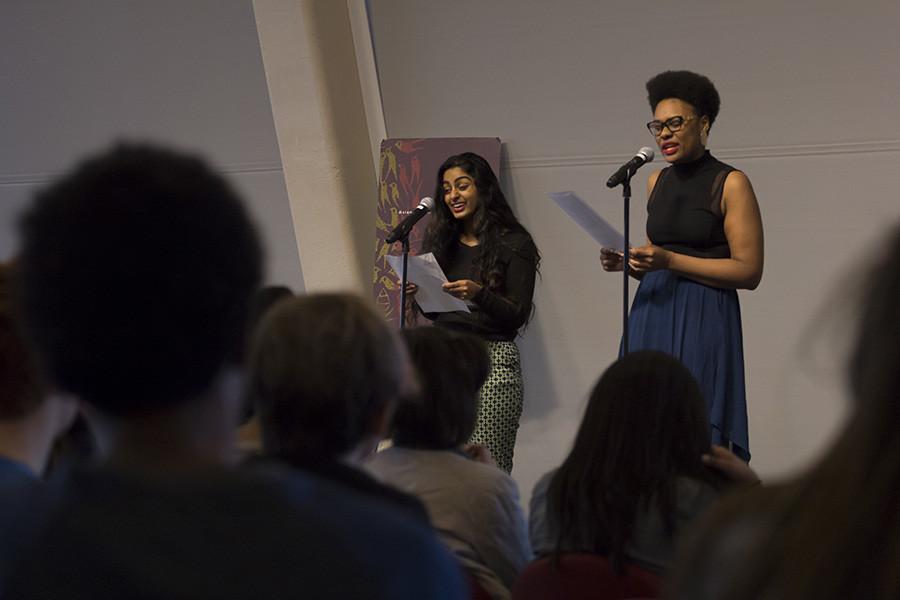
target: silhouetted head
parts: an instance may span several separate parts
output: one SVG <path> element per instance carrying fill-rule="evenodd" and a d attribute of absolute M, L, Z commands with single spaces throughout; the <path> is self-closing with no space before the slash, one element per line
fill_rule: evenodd
<path fill-rule="evenodd" d="M 674 534 L 677 482 L 680 477 L 715 483 L 715 477 L 701 464 L 701 456 L 711 449 L 711 434 L 704 400 L 696 380 L 682 363 L 670 355 L 655 351 L 636 351 L 623 356 L 603 373 L 593 390 L 571 451 L 551 481 L 548 493 L 548 517 L 559 534 L 556 547 L 573 547 L 609 555 L 616 567 L 622 564 L 625 545 L 630 541 L 638 507 L 656 504 L 668 532 Z"/>
<path fill-rule="evenodd" d="M 298 463 L 339 458 L 370 437 L 386 433 L 388 421 L 399 397 L 411 392 L 411 371 L 405 349 L 396 334 L 373 308 L 356 296 L 345 294 L 313 294 L 279 301 L 265 316 L 255 334 L 250 353 L 248 389 L 260 415 L 265 452 Z"/>
<path fill-rule="evenodd" d="M 401 403 L 396 414 L 394 424 L 394 443 L 399 446 L 435 449 L 448 449 L 457 447 L 467 442 L 476 424 L 479 401 L 479 392 L 490 371 L 490 360 L 485 343 L 478 338 L 438 327 L 421 327 L 403 330 L 403 335 L 420 383 L 420 394 Z"/>
<path fill-rule="evenodd" d="M 19 263 L 20 287 L 25 320 L 51 383 L 112 415 L 125 416 L 183 403 L 206 390 L 226 364 L 240 356 L 251 298 L 261 279 L 262 253 L 256 231 L 235 191 L 200 158 L 152 145 L 122 144 L 88 159 L 40 193 L 21 221 L 22 247 Z"/>

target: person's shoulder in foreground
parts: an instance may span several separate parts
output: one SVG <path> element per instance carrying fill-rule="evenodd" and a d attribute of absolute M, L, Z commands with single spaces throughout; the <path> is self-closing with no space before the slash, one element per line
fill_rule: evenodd
<path fill-rule="evenodd" d="M 139 475 L 107 469 L 75 472 L 65 486 L 66 501 L 45 530 L 35 551 L 22 561 L 3 598 L 91 598 L 139 596 L 143 598 L 254 598 L 300 596 L 338 598 L 432 598 L 449 600 L 466 597 L 458 566 L 430 532 L 382 503 L 369 501 L 307 476 L 271 468 L 215 469 L 188 475 Z"/>

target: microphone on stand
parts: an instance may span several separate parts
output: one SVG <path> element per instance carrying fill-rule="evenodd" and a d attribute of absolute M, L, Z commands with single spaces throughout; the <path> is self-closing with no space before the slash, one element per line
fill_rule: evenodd
<path fill-rule="evenodd" d="M 436 202 L 430 197 L 424 197 L 413 211 L 398 224 L 385 239 L 386 243 L 391 244 L 407 236 L 415 224 L 434 208 Z"/>
<path fill-rule="evenodd" d="M 630 161 L 621 167 L 610 177 L 606 183 L 607 187 L 612 188 L 625 182 L 633 172 L 648 162 L 654 161 L 654 151 L 649 147 L 642 147 Z"/>

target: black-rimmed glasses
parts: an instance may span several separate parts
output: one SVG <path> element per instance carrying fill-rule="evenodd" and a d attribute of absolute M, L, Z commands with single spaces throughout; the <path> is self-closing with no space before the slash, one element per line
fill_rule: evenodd
<path fill-rule="evenodd" d="M 681 116 L 675 116 L 663 121 L 655 120 L 651 121 L 646 124 L 647 128 L 653 136 L 660 136 L 664 128 L 673 133 L 680 131 L 688 121 L 697 118 L 694 116 L 685 117 Z"/>

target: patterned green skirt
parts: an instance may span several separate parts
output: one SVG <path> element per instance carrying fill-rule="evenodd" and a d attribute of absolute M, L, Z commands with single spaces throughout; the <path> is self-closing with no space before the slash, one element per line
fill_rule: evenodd
<path fill-rule="evenodd" d="M 513 455 L 519 422 L 523 407 L 524 389 L 519 350 L 515 342 L 509 341 L 487 341 L 491 362 L 491 371 L 481 390 L 477 425 L 470 439 L 472 443 L 485 444 L 490 450 L 498 466 L 509 474 L 513 466 Z"/>

